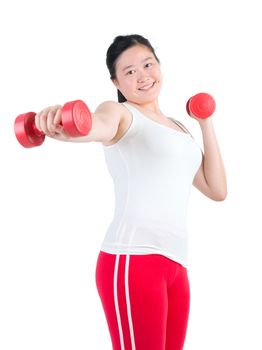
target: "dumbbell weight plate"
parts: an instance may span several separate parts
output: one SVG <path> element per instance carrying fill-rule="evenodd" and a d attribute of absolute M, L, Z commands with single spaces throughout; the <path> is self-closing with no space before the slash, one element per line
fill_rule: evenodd
<path fill-rule="evenodd" d="M 45 139 L 45 135 L 35 128 L 35 117 L 36 113 L 32 112 L 27 112 L 29 113 L 22 114 L 18 116 L 17 117 L 14 124 L 16 138 L 22 146 L 28 148 L 32 147 L 39 146 L 43 143 Z"/>
<path fill-rule="evenodd" d="M 73 137 L 84 136 L 88 134 L 91 128 L 92 121 L 91 114 L 90 110 L 84 102 L 80 100 L 75 100 L 77 101 L 72 101 L 65 104 L 62 108 L 62 124 L 64 129 L 66 133 Z"/>
<path fill-rule="evenodd" d="M 189 99 L 186 105 L 186 109 L 188 114 L 200 118 L 207 118 L 211 116 L 214 112 L 215 111 L 216 105 L 214 98 L 210 95 L 206 93 L 199 93 Z"/>

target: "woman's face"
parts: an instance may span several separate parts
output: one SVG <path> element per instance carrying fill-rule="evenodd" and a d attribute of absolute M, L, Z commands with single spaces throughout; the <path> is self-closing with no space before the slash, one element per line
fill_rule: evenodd
<path fill-rule="evenodd" d="M 162 75 L 159 64 L 151 51 L 146 46 L 136 45 L 124 51 L 117 60 L 116 65 L 116 78 L 113 82 L 115 86 L 118 88 L 128 101 L 140 104 L 154 102 L 158 97 L 162 83 Z"/>

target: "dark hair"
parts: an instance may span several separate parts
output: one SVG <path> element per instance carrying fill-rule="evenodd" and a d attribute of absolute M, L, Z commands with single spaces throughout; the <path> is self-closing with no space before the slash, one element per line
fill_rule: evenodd
<path fill-rule="evenodd" d="M 109 47 L 107 51 L 106 60 L 107 67 L 109 71 L 111 80 L 116 79 L 116 61 L 119 56 L 126 50 L 134 46 L 138 45 L 142 45 L 146 47 L 151 51 L 158 62 L 161 63 L 155 53 L 154 49 L 150 43 L 149 40 L 140 35 L 136 34 L 121 36 L 116 36 L 113 42 Z M 125 102 L 126 99 L 119 90 L 117 90 L 118 96 L 118 102 Z"/>

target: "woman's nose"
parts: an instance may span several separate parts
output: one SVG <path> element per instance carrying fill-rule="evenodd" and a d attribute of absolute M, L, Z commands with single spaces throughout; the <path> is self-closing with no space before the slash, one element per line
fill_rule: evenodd
<path fill-rule="evenodd" d="M 146 72 L 142 71 L 140 71 L 139 70 L 138 75 L 137 81 L 140 83 L 142 83 L 148 80 L 149 78 Z"/>
<path fill-rule="evenodd" d="M 138 82 L 141 83 L 143 83 L 149 80 L 150 79 L 146 76 L 142 76 L 138 78 Z"/>

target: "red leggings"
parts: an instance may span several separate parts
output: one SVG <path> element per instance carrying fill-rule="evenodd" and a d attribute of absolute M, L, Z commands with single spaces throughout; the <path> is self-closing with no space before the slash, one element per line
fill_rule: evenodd
<path fill-rule="evenodd" d="M 180 264 L 162 255 L 155 254 L 141 255 L 118 255 L 110 254 L 100 251 L 97 262 L 96 271 L 96 284 L 105 314 L 112 342 L 113 350 L 182 350 L 186 334 L 189 311 L 190 294 L 187 269 Z"/>

